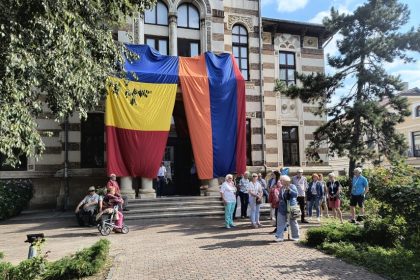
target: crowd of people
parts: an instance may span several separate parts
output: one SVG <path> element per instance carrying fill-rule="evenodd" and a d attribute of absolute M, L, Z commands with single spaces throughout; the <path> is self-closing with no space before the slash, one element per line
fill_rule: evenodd
<path fill-rule="evenodd" d="M 127 197 L 121 195 L 120 187 L 116 179 L 116 174 L 111 174 L 105 188 L 90 186 L 88 189 L 88 194 L 80 201 L 75 210 L 76 217 L 79 225 L 82 226 L 96 226 L 103 215 L 112 214 L 117 208 L 115 215 L 115 230 L 116 232 L 120 231 L 123 225 L 124 216 L 122 212 L 124 211 L 128 211 L 127 206 L 128 201 Z M 102 192 L 102 195 L 97 194 Z"/>
<path fill-rule="evenodd" d="M 283 170 L 271 172 L 270 178 L 266 181 L 261 173 L 246 173 L 238 177 L 228 173 L 220 189 L 221 196 L 225 205 L 225 228 L 235 227 L 234 221 L 236 217 L 237 202 L 239 197 L 241 212 L 241 219 L 249 218 L 253 228 L 258 228 L 262 226 L 260 220 L 260 208 L 263 201 L 269 204 L 271 209 L 270 218 L 275 221 L 275 228 L 272 233 L 275 233 L 276 241 L 282 241 L 284 232 L 290 227 L 292 240 L 299 240 L 299 226 L 297 221 L 299 218 L 301 223 L 309 223 L 315 210 L 316 219 L 319 223 L 323 213 L 329 218 L 331 208 L 333 218 L 338 219 L 343 223 L 341 208 L 342 187 L 333 172 L 328 174 L 328 180 L 324 181 L 323 174 L 313 173 L 308 183 L 302 169 L 298 169 L 296 175 L 289 177 Z M 350 222 L 355 223 L 355 208 L 358 204 L 361 209 L 361 214 L 364 215 L 364 198 L 369 189 L 367 180 L 362 174 L 361 168 L 355 168 L 352 181 L 350 202 L 351 216 Z"/>

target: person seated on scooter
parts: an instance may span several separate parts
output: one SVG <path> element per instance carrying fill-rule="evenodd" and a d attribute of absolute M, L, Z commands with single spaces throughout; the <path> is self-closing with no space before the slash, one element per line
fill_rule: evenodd
<path fill-rule="evenodd" d="M 90 186 L 88 190 L 88 195 L 86 195 L 82 201 L 78 204 L 75 210 L 75 212 L 78 222 L 80 226 L 86 226 L 84 225 L 94 226 L 95 224 L 95 213 L 97 210 L 99 199 L 99 195 L 95 193 L 95 188 L 94 186 Z"/>
<path fill-rule="evenodd" d="M 108 186 L 107 189 L 107 194 L 100 200 L 99 205 L 99 212 L 96 218 L 98 220 L 101 215 L 105 213 L 110 214 L 114 210 L 114 206 L 120 205 L 123 201 L 121 197 L 116 193 L 116 190 L 114 186 Z M 117 229 L 121 229 L 123 224 L 123 221 L 124 217 L 121 211 L 117 211 L 116 216 L 115 214 L 116 219 L 115 224 Z"/>

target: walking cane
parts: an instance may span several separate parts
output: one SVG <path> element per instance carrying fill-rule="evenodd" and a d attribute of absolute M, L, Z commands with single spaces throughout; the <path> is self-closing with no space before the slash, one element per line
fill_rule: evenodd
<path fill-rule="evenodd" d="M 286 225 L 288 233 L 288 238 L 289 242 L 291 240 L 290 237 L 290 214 L 291 216 L 290 209 L 290 202 L 288 199 L 287 204 L 287 223 Z"/>

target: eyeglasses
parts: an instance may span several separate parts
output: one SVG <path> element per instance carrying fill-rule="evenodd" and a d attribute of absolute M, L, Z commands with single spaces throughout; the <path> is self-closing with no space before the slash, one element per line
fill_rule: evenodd
<path fill-rule="evenodd" d="M 251 176 L 254 177 L 259 177 L 257 176 L 253 175 L 255 176 Z"/>

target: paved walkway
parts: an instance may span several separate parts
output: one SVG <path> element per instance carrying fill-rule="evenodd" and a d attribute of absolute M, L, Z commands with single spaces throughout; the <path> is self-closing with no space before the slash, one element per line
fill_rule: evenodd
<path fill-rule="evenodd" d="M 111 254 L 115 259 L 107 279 L 242 279 L 311 279 L 384 279 L 361 268 L 351 265 L 313 249 L 309 249 L 295 242 L 289 241 L 278 243 L 273 242 L 273 237 L 269 232 L 273 229 L 266 220 L 262 229 L 251 229 L 247 221 L 238 222 L 238 228 L 228 230 L 223 228 L 220 219 L 188 219 L 152 221 L 130 221 L 130 233 L 126 235 L 112 234 L 107 238 L 112 242 Z M 47 238 L 44 251 L 50 250 L 49 259 L 54 260 L 88 246 L 90 246 L 101 237 L 95 228 L 74 228 L 75 220 L 56 215 L 50 219 L 38 219 L 36 214 L 25 218 L 19 218 L 0 223 L 0 251 L 5 252 L 6 260 L 16 263 L 26 257 L 28 244 L 23 242 L 27 233 L 44 232 Z M 309 224 L 304 229 L 317 224 Z"/>

